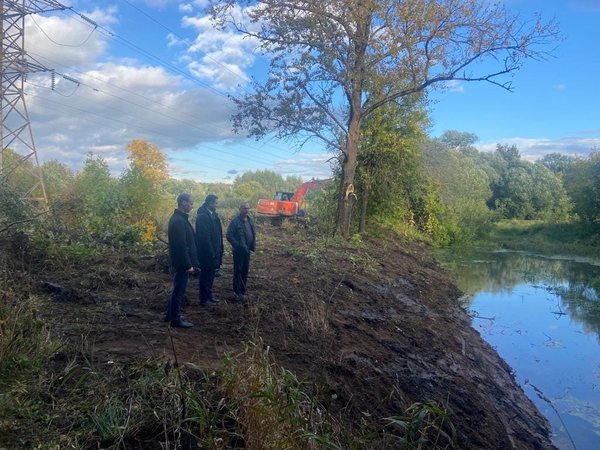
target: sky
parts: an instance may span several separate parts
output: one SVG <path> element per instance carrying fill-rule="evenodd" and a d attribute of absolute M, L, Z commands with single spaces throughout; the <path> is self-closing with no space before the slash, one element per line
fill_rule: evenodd
<path fill-rule="evenodd" d="M 41 65 L 55 71 L 53 84 L 51 72 L 29 73 L 25 85 L 25 98 L 39 159 L 43 161 L 55 159 L 79 171 L 89 151 L 104 159 L 114 174 L 119 174 L 127 165 L 126 144 L 134 139 L 143 139 L 156 145 L 166 154 L 171 176 L 204 182 L 227 182 L 246 171 L 262 169 L 274 170 L 284 176 L 295 175 L 305 179 L 330 177 L 330 154 L 315 140 L 300 148 L 274 138 L 257 141 L 232 132 L 231 117 L 235 109 L 228 96 L 246 88 L 249 78 L 264 73 L 265 61 L 256 56 L 253 42 L 234 34 L 213 30 L 204 12 L 208 0 L 63 0 L 63 4 L 71 9 L 27 16 L 25 23 L 25 47 L 28 55 Z M 437 137 L 447 130 L 465 131 L 478 136 L 477 148 L 491 151 L 499 144 L 515 144 L 524 158 L 534 160 L 552 151 L 583 156 L 600 147 L 600 0 L 503 0 L 508 10 L 528 20 L 538 13 L 546 20 L 554 18 L 560 23 L 561 39 L 551 57 L 543 61 L 528 60 L 512 79 L 514 90 L 510 92 L 488 83 L 452 83 L 443 91 L 435 91 L 430 94 L 431 137 Z"/>

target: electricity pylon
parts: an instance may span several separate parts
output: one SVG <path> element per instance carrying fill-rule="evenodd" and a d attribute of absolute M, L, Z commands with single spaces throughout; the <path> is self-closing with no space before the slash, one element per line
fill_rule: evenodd
<path fill-rule="evenodd" d="M 24 95 L 24 85 L 27 74 L 31 72 L 48 71 L 46 67 L 27 57 L 24 47 L 25 34 L 24 29 L 25 16 L 55 10 L 63 10 L 68 8 L 57 1 L 49 0 L 0 0 L 0 76 L 1 80 L 0 101 L 0 142 L 1 146 L 0 161 L 0 182 L 5 183 L 18 168 L 24 168 L 31 176 L 31 184 L 27 176 L 23 198 L 40 202 L 47 207 L 47 197 Z"/>

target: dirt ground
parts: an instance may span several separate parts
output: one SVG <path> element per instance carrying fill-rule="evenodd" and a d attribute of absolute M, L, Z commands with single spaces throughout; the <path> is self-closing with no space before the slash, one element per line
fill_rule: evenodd
<path fill-rule="evenodd" d="M 342 415 L 349 425 L 401 414 L 414 402 L 436 401 L 446 409 L 458 433 L 460 449 L 530 449 L 551 448 L 547 423 L 514 380 L 509 366 L 482 340 L 457 300 L 461 294 L 433 258 L 425 245 L 368 237 L 361 247 L 330 245 L 301 227 L 261 225 L 258 229 L 258 250 L 252 257 L 248 299 L 243 303 L 234 303 L 231 291 L 231 254 L 224 256 L 223 275 L 215 280 L 215 295 L 220 302 L 214 309 L 198 306 L 198 281 L 192 278 L 185 298 L 184 317 L 195 325 L 191 330 L 171 329 L 162 320 L 172 281 L 167 269 L 167 253 L 142 258 L 120 255 L 100 258 L 84 267 L 31 263 L 30 290 L 47 298 L 43 313 L 56 332 L 75 343 L 91 346 L 99 363 L 124 362 L 150 357 L 191 362 L 206 370 L 219 369 L 224 353 L 241 349 L 244 341 L 260 335 L 277 364 L 295 373 L 298 378 L 318 383 L 331 392 L 326 401 L 329 409 Z"/>

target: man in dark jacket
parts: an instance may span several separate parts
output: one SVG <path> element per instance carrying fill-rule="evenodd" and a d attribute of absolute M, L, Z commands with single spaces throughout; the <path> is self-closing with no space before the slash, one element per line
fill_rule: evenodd
<path fill-rule="evenodd" d="M 212 290 L 216 272 L 221 266 L 223 250 L 223 238 L 221 221 L 216 211 L 218 200 L 217 195 L 209 194 L 206 198 L 203 205 L 197 210 L 196 227 L 196 242 L 198 251 L 199 265 L 201 270 L 199 281 L 199 299 L 201 306 L 216 305 Z"/>
<path fill-rule="evenodd" d="M 232 247 L 234 268 L 233 269 L 233 288 L 237 299 L 243 299 L 246 292 L 247 280 L 249 270 L 250 258 L 250 252 L 255 251 L 256 239 L 254 224 L 248 215 L 250 208 L 249 203 L 242 203 L 239 208 L 239 214 L 230 223 L 227 230 L 226 237 Z"/>
<path fill-rule="evenodd" d="M 198 265 L 197 251 L 194 230 L 188 219 L 188 214 L 192 210 L 194 201 L 190 194 L 186 193 L 180 193 L 177 198 L 177 207 L 169 220 L 168 229 L 168 234 L 169 252 L 172 266 L 174 270 L 174 282 L 173 291 L 168 304 L 165 318 L 165 322 L 170 322 L 172 327 L 185 328 L 189 328 L 193 326 L 190 322 L 184 320 L 181 316 L 181 306 L 190 275 Z"/>

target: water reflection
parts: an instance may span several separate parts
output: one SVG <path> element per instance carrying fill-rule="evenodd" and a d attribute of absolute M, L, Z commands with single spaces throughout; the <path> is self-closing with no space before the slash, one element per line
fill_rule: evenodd
<path fill-rule="evenodd" d="M 600 265 L 595 262 L 542 257 L 530 254 L 510 252 L 485 252 L 469 251 L 458 254 L 454 251 L 439 254 L 440 261 L 454 277 L 459 287 L 469 295 L 468 305 L 474 318 L 473 325 L 512 367 L 521 386 L 552 424 L 555 444 L 562 449 L 600 449 Z"/>

